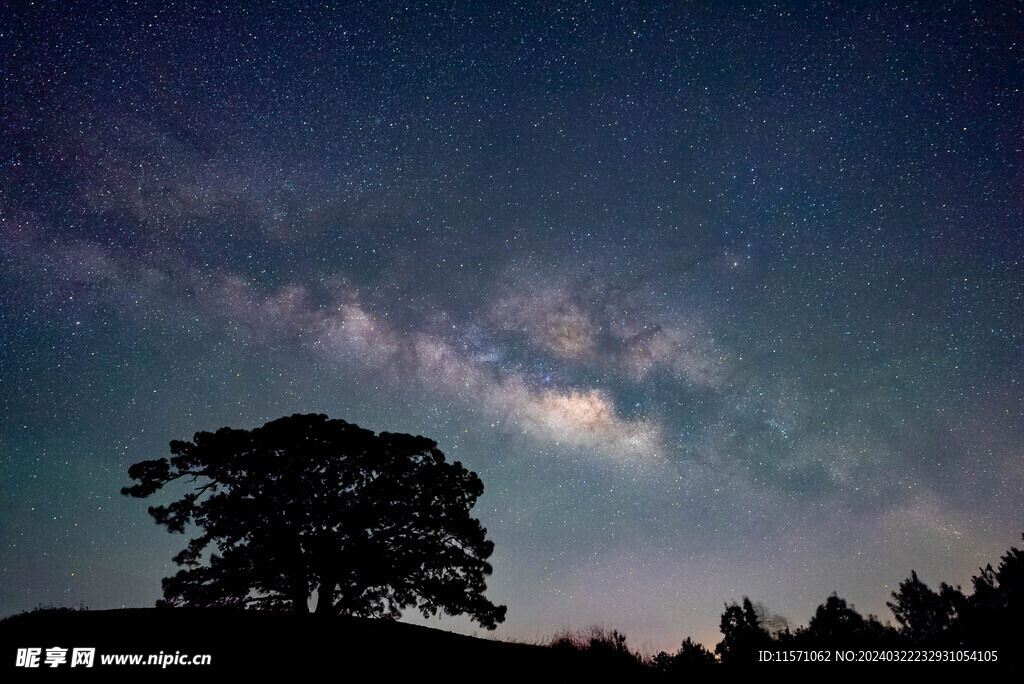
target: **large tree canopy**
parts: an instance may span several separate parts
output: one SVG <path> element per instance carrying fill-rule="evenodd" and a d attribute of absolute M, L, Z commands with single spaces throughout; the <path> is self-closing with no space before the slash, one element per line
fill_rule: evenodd
<path fill-rule="evenodd" d="M 250 431 L 226 428 L 196 434 L 191 442 L 172 441 L 172 457 L 140 462 L 130 467 L 128 475 L 139 483 L 122 489 L 122 493 L 143 498 L 180 479 L 189 489 L 177 501 L 148 509 L 157 522 L 172 532 L 184 533 L 189 524 L 201 531 L 174 560 L 185 568 L 163 582 L 166 604 L 197 606 L 225 605 L 306 611 L 314 594 L 317 612 L 394 616 L 411 606 L 425 614 L 466 614 L 490 630 L 503 620 L 507 608 L 490 603 L 483 595 L 493 544 L 470 510 L 484 489 L 479 477 L 458 463 L 448 463 L 434 441 L 420 436 L 374 432 L 322 415 L 292 415 Z"/>

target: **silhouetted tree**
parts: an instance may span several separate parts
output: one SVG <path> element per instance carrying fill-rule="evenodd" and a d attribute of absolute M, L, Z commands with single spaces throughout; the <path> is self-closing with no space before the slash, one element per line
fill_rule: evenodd
<path fill-rule="evenodd" d="M 990 564 L 981 570 L 981 574 L 972 578 L 974 589 L 973 601 L 979 608 L 983 607 L 990 611 L 1009 611 L 1019 614 L 1024 610 L 1024 552 L 1012 546 L 1001 559 L 998 569 L 994 570 Z"/>
<path fill-rule="evenodd" d="M 809 637 L 818 640 L 840 643 L 844 640 L 849 643 L 865 629 L 865 620 L 853 607 L 848 605 L 846 600 L 833 593 L 824 604 L 818 606 L 815 615 L 811 618 L 806 631 Z"/>
<path fill-rule="evenodd" d="M 736 604 L 726 605 L 726 610 L 722 615 L 720 624 L 723 640 L 716 645 L 715 653 L 719 655 L 723 664 L 749 664 L 755 662 L 758 650 L 769 648 L 772 642 L 772 637 L 764 628 L 754 606 L 748 597 L 743 597 L 742 606 Z"/>
<path fill-rule="evenodd" d="M 880 648 L 901 646 L 903 639 L 897 629 L 888 621 L 882 623 L 876 615 L 869 614 L 865 620 L 860 639 L 856 645 L 865 648 Z"/>
<path fill-rule="evenodd" d="M 715 656 L 702 645 L 693 641 L 689 636 L 682 643 L 680 648 L 673 656 L 663 651 L 653 658 L 652 665 L 655 670 L 673 676 L 682 675 L 693 670 L 717 664 Z"/>
<path fill-rule="evenodd" d="M 794 640 L 805 648 L 881 648 L 898 646 L 901 640 L 897 631 L 889 625 L 881 623 L 875 615 L 869 615 L 866 619 L 858 613 L 855 608 L 834 592 L 824 603 L 818 606 L 807 627 L 797 630 Z"/>
<path fill-rule="evenodd" d="M 466 614 L 490 630 L 505 618 L 506 607 L 493 605 L 483 595 L 493 543 L 485 539 L 486 530 L 468 513 L 484 489 L 480 479 L 457 462 L 448 464 L 434 441 L 420 436 L 373 432 L 321 415 L 292 415 L 250 431 L 225 428 L 196 434 L 191 442 L 172 441 L 172 457 L 136 463 L 128 475 L 139 483 L 122 489 L 122 493 L 145 498 L 173 481 L 186 482 L 190 489 L 178 501 L 148 509 L 157 522 L 172 532 L 184 533 L 186 525 L 195 525 L 201 531 L 174 560 L 186 568 L 164 581 L 165 604 L 177 606 L 229 605 L 308 612 L 309 599 L 316 594 L 316 612 L 395 616 L 409 606 L 425 614 Z M 213 554 L 203 560 L 212 544 Z"/>
<path fill-rule="evenodd" d="M 1012 546 L 1001 559 L 998 569 L 993 569 L 991 563 L 981 570 L 979 575 L 972 577 L 974 591 L 963 614 L 962 633 L 971 636 L 976 644 L 1012 644 L 1019 641 L 1019 637 L 1024 628 L 1024 552 Z"/>
<path fill-rule="evenodd" d="M 701 644 L 695 642 L 688 636 L 682 643 L 680 649 L 676 654 L 675 659 L 677 663 L 683 667 L 691 667 L 713 665 L 717 663 L 714 654 L 709 651 Z"/>
<path fill-rule="evenodd" d="M 942 582 L 939 592 L 935 592 L 916 576 L 916 572 L 912 571 L 911 577 L 899 584 L 899 591 L 892 593 L 893 601 L 887 603 L 901 627 L 903 635 L 918 643 L 933 641 L 942 636 L 952 636 L 957 619 L 962 613 L 966 605 L 966 599 L 959 589 Z"/>

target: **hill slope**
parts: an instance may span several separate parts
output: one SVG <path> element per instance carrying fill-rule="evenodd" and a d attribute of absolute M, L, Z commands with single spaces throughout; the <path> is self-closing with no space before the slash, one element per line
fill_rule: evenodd
<path fill-rule="evenodd" d="M 605 675 L 617 672 L 635 679 L 650 672 L 631 663 L 604 661 L 570 650 L 481 639 L 393 621 L 345 617 L 327 618 L 223 609 L 151 609 L 97 611 L 44 610 L 10 617 L 0 622 L 0 641 L 5 670 L 14 667 L 17 648 L 42 648 L 41 663 L 49 647 L 67 648 L 69 661 L 72 648 L 96 648 L 95 667 L 112 674 L 114 670 L 154 673 L 161 665 L 102 665 L 101 656 L 115 654 L 210 654 L 210 666 L 171 664 L 166 668 L 182 674 L 199 671 L 224 673 L 283 671 L 294 672 L 326 671 L 360 679 L 381 676 L 408 676 L 432 672 L 462 679 L 499 673 L 506 676 L 578 675 L 599 670 Z M 69 670 L 69 663 L 58 667 Z"/>

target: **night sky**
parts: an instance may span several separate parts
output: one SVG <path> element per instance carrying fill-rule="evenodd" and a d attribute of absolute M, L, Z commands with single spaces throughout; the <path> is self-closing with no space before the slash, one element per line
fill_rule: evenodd
<path fill-rule="evenodd" d="M 892 620 L 884 601 L 913 568 L 925 582 L 961 584 L 1020 540 L 1024 525 L 1024 15 L 1015 3 L 816 3 L 814 8 L 758 3 L 408 3 L 16 2 L 1 10 L 0 49 L 0 616 L 43 605 L 152 606 L 186 539 L 155 525 L 144 501 L 121 496 L 129 464 L 169 455 L 168 442 L 224 426 L 249 429 L 290 413 L 324 413 L 376 431 L 420 433 L 482 477 L 486 490 L 474 510 L 496 545 L 487 597 L 509 607 L 498 638 L 536 640 L 594 623 L 626 633 L 633 648 L 674 650 L 687 634 L 713 647 L 724 603 L 746 595 L 798 626 L 835 590 L 864 613 Z M 480 629 L 467 619 L 411 620 L 469 634 Z"/>

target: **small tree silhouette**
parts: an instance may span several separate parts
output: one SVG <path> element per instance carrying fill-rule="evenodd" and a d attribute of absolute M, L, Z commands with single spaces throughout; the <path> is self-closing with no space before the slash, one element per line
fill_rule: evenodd
<path fill-rule="evenodd" d="M 493 544 L 485 539 L 486 530 L 468 513 L 484 489 L 480 479 L 457 462 L 448 464 L 434 441 L 411 435 L 372 432 L 322 415 L 292 415 L 250 431 L 225 428 L 196 434 L 191 442 L 171 442 L 172 457 L 136 463 L 128 473 L 138 484 L 123 488 L 122 493 L 143 498 L 177 480 L 191 487 L 177 502 L 148 509 L 157 522 L 172 532 L 184 533 L 187 525 L 195 525 L 201 531 L 174 560 L 186 568 L 163 582 L 167 606 L 240 606 L 308 612 L 309 599 L 316 595 L 316 612 L 395 616 L 412 605 L 425 614 L 466 614 L 490 630 L 505 618 L 506 607 L 493 605 L 483 595 Z M 215 548 L 204 563 L 207 548 Z"/>
<path fill-rule="evenodd" d="M 722 614 L 720 628 L 724 639 L 715 647 L 715 653 L 719 655 L 723 664 L 749 664 L 755 662 L 758 649 L 771 647 L 772 637 L 764 628 L 754 606 L 748 597 L 743 597 L 742 606 L 736 604 L 726 605 L 726 611 Z"/>

